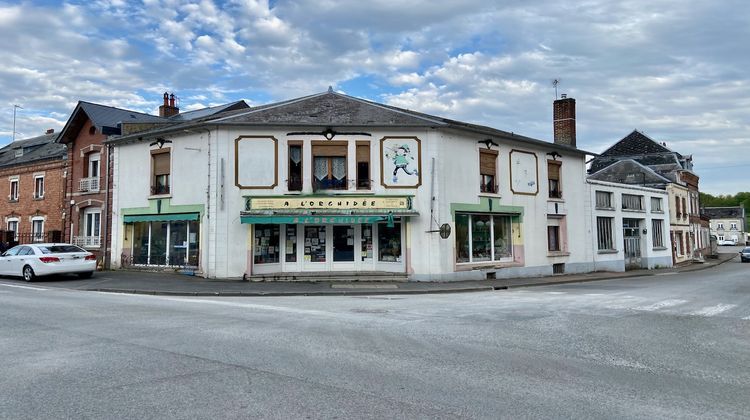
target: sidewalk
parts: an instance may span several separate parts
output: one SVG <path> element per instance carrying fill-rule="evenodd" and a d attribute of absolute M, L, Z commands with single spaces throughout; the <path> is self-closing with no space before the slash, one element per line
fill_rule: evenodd
<path fill-rule="evenodd" d="M 108 271 L 96 273 L 92 279 L 63 281 L 39 281 L 40 285 L 90 291 L 159 295 L 202 296 L 296 296 L 319 295 L 373 295 L 453 293 L 498 290 L 513 288 L 607 280 L 646 276 L 664 275 L 703 270 L 718 266 L 735 258 L 738 254 L 720 254 L 718 259 L 709 259 L 705 262 L 667 269 L 649 270 L 635 270 L 622 273 L 602 272 L 530 278 L 499 279 L 476 281 L 440 282 L 367 282 L 348 281 L 326 282 L 246 282 L 235 280 L 214 280 L 169 273 L 153 273 L 133 271 Z"/>

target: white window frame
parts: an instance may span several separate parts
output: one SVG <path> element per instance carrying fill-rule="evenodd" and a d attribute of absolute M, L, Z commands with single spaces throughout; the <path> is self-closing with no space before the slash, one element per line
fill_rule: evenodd
<path fill-rule="evenodd" d="M 613 199 L 613 193 L 609 191 L 605 191 L 597 190 L 595 193 L 595 204 L 597 209 L 601 209 L 614 210 Z M 607 197 L 607 200 L 600 200 L 600 197 Z M 606 201 L 606 204 L 601 202 Z"/>
<path fill-rule="evenodd" d="M 83 236 L 90 237 L 96 237 L 101 238 L 101 215 L 102 213 L 100 208 L 96 208 L 92 209 L 84 209 L 82 228 L 83 228 Z M 97 235 L 93 235 L 93 229 L 94 215 L 99 215 L 99 224 L 98 229 L 99 231 Z M 89 221 L 89 216 L 92 218 Z"/>
<path fill-rule="evenodd" d="M 652 219 L 652 248 L 664 248 L 664 221 L 661 219 Z"/>
<path fill-rule="evenodd" d="M 651 212 L 658 213 L 663 213 L 663 200 L 659 197 L 651 197 L 650 200 L 651 208 Z M 654 203 L 659 203 L 655 207 Z"/>
<path fill-rule="evenodd" d="M 99 178 L 101 169 L 101 154 L 98 152 L 91 152 L 88 157 L 88 178 Z M 93 167 L 93 162 L 96 162 L 97 170 L 94 174 Z"/>
<path fill-rule="evenodd" d="M 10 226 L 11 223 L 15 223 L 14 237 L 14 241 L 18 241 L 19 230 L 20 224 L 20 219 L 15 217 L 13 218 L 8 218 L 6 222 L 6 230 L 11 231 Z"/>
<path fill-rule="evenodd" d="M 10 188 L 9 193 L 9 200 L 12 201 L 18 201 L 19 197 L 20 183 L 20 181 L 18 177 L 14 177 L 9 180 L 10 184 L 9 185 Z M 15 192 L 14 189 L 14 183 L 15 185 Z"/>
<path fill-rule="evenodd" d="M 495 263 L 510 262 L 514 261 L 514 256 L 512 243 L 513 233 L 513 215 L 509 214 L 489 213 L 480 213 L 458 212 L 455 214 L 468 215 L 468 226 L 467 237 L 469 244 L 469 248 L 468 253 L 469 257 L 469 261 L 459 262 L 455 260 L 455 264 L 459 266 L 470 264 L 490 264 Z M 491 260 L 474 261 L 473 252 L 473 234 L 472 230 L 473 222 L 473 216 L 483 216 L 488 214 L 490 217 L 490 251 L 492 258 Z M 495 227 L 494 220 L 495 216 L 509 217 L 510 221 L 509 239 L 511 240 L 511 245 L 510 249 L 511 255 L 500 259 L 495 259 L 494 231 Z M 456 245 L 454 239 L 454 247 Z M 402 230 L 404 227 L 402 224 Z"/>
<path fill-rule="evenodd" d="M 37 216 L 31 219 L 31 231 L 32 235 L 31 236 L 32 242 L 44 242 L 44 227 L 45 221 L 44 217 Z M 36 225 L 37 227 L 37 222 L 41 222 L 39 231 L 34 230 Z"/>
<path fill-rule="evenodd" d="M 614 217 L 597 216 L 596 220 L 597 230 L 597 247 L 598 251 L 611 251 L 615 250 L 614 231 L 613 224 L 614 226 Z"/>
<path fill-rule="evenodd" d="M 730 223 L 730 230 L 737 230 L 737 223 Z"/>
<path fill-rule="evenodd" d="M 717 230 L 724 230 L 724 223 L 722 222 L 718 223 L 717 224 Z"/>
<path fill-rule="evenodd" d="M 34 178 L 34 197 L 35 199 L 39 199 L 44 198 L 45 188 L 44 175 L 35 175 Z M 41 180 L 41 191 L 37 188 L 39 180 Z"/>

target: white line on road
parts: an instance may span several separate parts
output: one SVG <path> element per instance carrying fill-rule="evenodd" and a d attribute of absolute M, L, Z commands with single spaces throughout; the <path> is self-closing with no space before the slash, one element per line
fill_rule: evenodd
<path fill-rule="evenodd" d="M 44 291 L 49 289 L 37 287 L 24 286 L 20 285 L 14 285 L 10 284 L 0 283 L 0 286 L 25 289 L 35 290 Z"/>
<path fill-rule="evenodd" d="M 707 316 L 713 316 L 721 313 L 731 309 L 738 305 L 732 304 L 719 304 L 711 307 L 706 307 L 692 313 L 690 315 Z"/>
<path fill-rule="evenodd" d="M 654 311 L 669 307 L 675 306 L 686 303 L 686 300 L 674 299 L 669 299 L 667 300 L 660 301 L 650 305 L 638 307 L 633 308 L 636 310 L 645 311 Z"/>
<path fill-rule="evenodd" d="M 551 291 L 547 292 L 545 292 L 546 294 L 559 295 L 565 294 L 568 292 Z"/>
<path fill-rule="evenodd" d="M 746 317 L 741 318 L 744 320 L 750 320 L 750 316 L 748 316 Z"/>

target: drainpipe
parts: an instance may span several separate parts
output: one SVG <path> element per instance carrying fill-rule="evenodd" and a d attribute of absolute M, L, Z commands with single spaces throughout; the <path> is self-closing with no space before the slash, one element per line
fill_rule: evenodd
<path fill-rule="evenodd" d="M 112 246 L 109 239 L 109 229 L 110 225 L 108 222 L 109 217 L 113 217 L 109 202 L 110 190 L 110 172 L 112 156 L 111 157 L 112 149 L 111 145 L 106 144 L 105 147 L 107 157 L 106 164 L 105 187 L 105 201 L 104 205 L 105 209 L 104 217 L 102 221 L 102 227 L 104 238 L 104 254 L 103 259 L 105 269 L 110 269 L 110 253 L 108 250 L 108 246 Z"/>
<path fill-rule="evenodd" d="M 207 178 L 206 203 L 206 211 L 205 213 L 206 219 L 210 219 L 210 210 L 211 206 L 210 202 L 211 198 L 211 130 L 207 128 L 197 128 L 193 129 L 186 129 L 185 132 L 190 132 L 205 131 L 207 135 L 208 150 L 207 157 L 207 169 L 208 167 Z M 207 262 L 204 274 L 205 278 L 210 278 L 211 269 L 210 265 L 210 257 L 212 253 L 208 251 L 208 239 L 205 247 L 200 247 L 206 251 Z M 204 230 L 205 235 L 201 235 L 201 238 L 207 237 L 210 231 L 210 227 L 206 226 Z M 214 251 L 213 255 L 215 255 Z"/>

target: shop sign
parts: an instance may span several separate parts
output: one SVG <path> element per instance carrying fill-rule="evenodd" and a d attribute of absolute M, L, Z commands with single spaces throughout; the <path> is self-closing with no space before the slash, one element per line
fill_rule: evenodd
<path fill-rule="evenodd" d="M 259 224 L 345 224 L 349 225 L 354 224 L 370 224 L 389 220 L 389 216 L 241 216 L 241 223 Z"/>
<path fill-rule="evenodd" d="M 386 209 L 390 210 L 399 209 L 411 209 L 411 197 L 403 196 L 393 196 L 381 197 L 369 196 L 365 197 L 359 196 L 345 197 L 337 197 L 246 197 L 246 210 L 288 210 L 292 209 L 297 210 L 320 210 L 341 209 L 345 210 L 368 209 Z"/>

